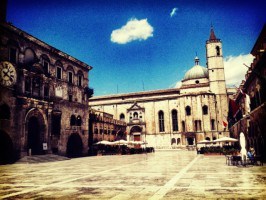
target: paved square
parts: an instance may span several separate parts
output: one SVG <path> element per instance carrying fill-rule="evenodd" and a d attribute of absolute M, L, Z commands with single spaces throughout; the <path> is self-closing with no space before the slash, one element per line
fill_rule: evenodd
<path fill-rule="evenodd" d="M 225 156 L 210 156 L 198 155 L 192 151 L 158 151 L 154 153 L 135 155 L 117 155 L 79 158 L 61 161 L 36 163 L 30 163 L 20 162 L 10 165 L 4 165 L 0 166 L 0 199 L 111 199 L 115 200 L 140 199 L 204 199 L 228 199 L 266 199 L 266 166 L 258 166 L 238 167 L 225 165 Z"/>

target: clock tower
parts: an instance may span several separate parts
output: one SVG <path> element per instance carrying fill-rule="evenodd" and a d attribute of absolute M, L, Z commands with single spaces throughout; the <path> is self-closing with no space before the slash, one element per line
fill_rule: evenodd
<path fill-rule="evenodd" d="M 217 128 L 219 131 L 224 129 L 223 124 L 223 118 L 227 118 L 228 108 L 227 93 L 225 80 L 224 67 L 223 57 L 222 44 L 221 40 L 216 37 L 213 27 L 211 27 L 211 30 L 209 40 L 206 41 L 206 47 L 207 65 L 209 77 L 209 83 L 210 91 L 215 94 L 216 98 L 216 107 L 218 111 L 217 116 Z"/>
<path fill-rule="evenodd" d="M 5 61 L 0 63 L 0 83 L 2 86 L 6 86 L 8 87 L 12 86 L 16 83 L 17 77 L 17 73 L 15 67 L 9 62 Z"/>

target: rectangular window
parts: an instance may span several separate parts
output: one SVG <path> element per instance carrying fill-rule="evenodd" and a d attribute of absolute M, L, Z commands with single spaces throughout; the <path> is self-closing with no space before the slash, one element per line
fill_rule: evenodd
<path fill-rule="evenodd" d="M 16 48 L 12 48 L 12 46 L 9 50 L 9 61 L 15 63 L 17 63 L 17 52 Z"/>
<path fill-rule="evenodd" d="M 71 95 L 69 95 L 69 102 L 72 102 L 73 100 L 73 96 Z"/>
<path fill-rule="evenodd" d="M 82 86 L 82 76 L 80 74 L 78 77 L 78 86 Z"/>
<path fill-rule="evenodd" d="M 48 62 L 44 60 L 43 63 L 44 72 L 47 74 L 49 73 L 49 62 Z"/>
<path fill-rule="evenodd" d="M 211 130 L 215 130 L 215 120 L 213 118 L 211 121 Z"/>
<path fill-rule="evenodd" d="M 172 126 L 173 130 L 174 131 L 178 131 L 178 124 L 177 111 L 175 110 L 173 111 L 172 112 L 172 124 L 173 128 Z"/>
<path fill-rule="evenodd" d="M 68 72 L 68 82 L 72 84 L 73 82 L 73 73 L 72 72 Z"/>
<path fill-rule="evenodd" d="M 57 79 L 62 79 L 62 68 L 61 67 L 57 67 L 56 70 L 56 75 Z"/>

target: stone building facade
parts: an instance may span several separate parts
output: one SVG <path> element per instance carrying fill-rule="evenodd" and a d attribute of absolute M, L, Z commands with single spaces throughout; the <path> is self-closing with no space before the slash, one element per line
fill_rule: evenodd
<path fill-rule="evenodd" d="M 79 156 L 87 153 L 88 143 L 88 123 L 89 119 L 88 106 L 88 99 L 92 94 L 92 90 L 88 88 L 88 72 L 92 67 L 53 47 L 12 25 L 5 22 L 1 22 L 0 27 L 1 36 L 0 41 L 0 90 L 1 94 L 0 99 L 0 157 L 2 162 L 9 162 L 13 157 L 17 158 L 29 154 L 57 153 L 58 154 L 72 156 Z"/>
<path fill-rule="evenodd" d="M 171 148 L 178 147 L 195 146 L 197 142 L 204 139 L 213 140 L 225 136 L 230 136 L 227 127 L 223 125 L 223 121 L 226 121 L 228 110 L 228 96 L 231 95 L 230 90 L 226 87 L 224 71 L 222 44 L 219 38 L 217 40 L 212 27 L 209 39 L 206 43 L 207 68 L 200 66 L 198 57 L 195 58 L 195 64 L 185 75 L 180 88 L 150 91 L 106 96 L 94 97 L 90 100 L 90 105 L 93 109 L 112 114 L 115 118 L 127 121 L 127 134 L 128 140 L 139 141 L 145 141 L 150 146 L 158 148 Z"/>
<path fill-rule="evenodd" d="M 236 94 L 235 99 L 231 100 L 235 105 L 235 110 L 232 105 L 229 114 L 230 120 L 231 122 L 230 131 L 234 137 L 239 138 L 239 135 L 242 131 L 244 134 L 246 139 L 247 149 L 251 147 L 255 149 L 256 154 L 262 156 L 263 160 L 266 161 L 266 94 L 266 26 L 265 24 L 260 34 L 251 51 L 251 53 L 254 57 L 253 63 L 249 66 L 246 74 L 245 79 L 241 84 Z"/>
<path fill-rule="evenodd" d="M 91 109 L 90 112 L 90 117 L 89 122 L 91 129 L 89 129 L 89 133 L 91 133 L 92 143 L 88 144 L 91 146 L 99 141 L 105 140 L 110 141 L 114 141 L 122 139 L 126 140 L 126 128 L 127 124 L 126 123 L 123 119 L 121 120 L 114 119 L 113 115 L 109 114 L 110 113 L 103 112 L 96 110 Z"/>

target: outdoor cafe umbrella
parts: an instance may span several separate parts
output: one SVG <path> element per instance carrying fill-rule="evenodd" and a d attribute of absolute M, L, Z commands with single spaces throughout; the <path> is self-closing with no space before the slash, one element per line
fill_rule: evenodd
<path fill-rule="evenodd" d="M 212 141 L 206 140 L 202 140 L 196 143 L 199 144 L 209 144 L 214 142 Z"/>
<path fill-rule="evenodd" d="M 239 140 L 234 138 L 228 137 L 224 137 L 222 138 L 218 138 L 220 139 L 213 140 L 213 142 L 236 142 Z"/>
<path fill-rule="evenodd" d="M 241 153 L 242 160 L 245 160 L 247 156 L 246 144 L 245 137 L 244 133 L 242 131 L 240 134 L 240 143 L 241 149 L 240 153 Z"/>
<path fill-rule="evenodd" d="M 114 142 L 113 143 L 113 144 L 118 145 L 127 145 L 128 143 L 128 141 L 122 139 Z"/>
<path fill-rule="evenodd" d="M 109 141 L 104 140 L 100 141 L 94 144 L 98 145 L 100 144 L 107 145 L 114 145 L 112 144 L 114 143 Z"/>

